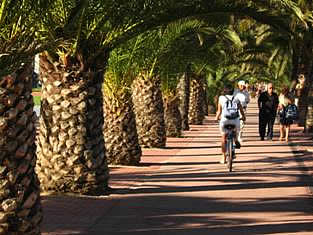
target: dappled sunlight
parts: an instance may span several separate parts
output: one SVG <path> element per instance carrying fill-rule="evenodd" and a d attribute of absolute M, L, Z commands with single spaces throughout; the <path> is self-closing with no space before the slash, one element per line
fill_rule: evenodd
<path fill-rule="evenodd" d="M 236 150 L 237 154 L 233 167 L 233 172 L 229 173 L 226 166 L 219 163 L 220 155 L 220 139 L 217 124 L 212 120 L 213 116 L 206 117 L 204 125 L 192 125 L 190 131 L 185 131 L 182 138 L 168 138 L 166 147 L 161 149 L 143 149 L 143 155 L 139 166 L 110 166 L 110 184 L 111 190 L 109 195 L 100 197 L 44 196 L 42 202 L 47 215 L 43 223 L 43 234 L 77 234 L 86 235 L 93 234 L 97 235 L 108 234 L 184 234 L 188 235 L 199 234 L 309 234 L 313 234 L 312 194 L 313 180 L 312 176 L 313 164 L 312 154 L 303 148 L 312 143 L 295 129 L 291 136 L 291 143 L 277 141 L 278 130 L 275 126 L 274 141 L 259 141 L 255 109 L 251 108 L 249 113 L 244 135 L 244 141 L 240 150 Z"/>

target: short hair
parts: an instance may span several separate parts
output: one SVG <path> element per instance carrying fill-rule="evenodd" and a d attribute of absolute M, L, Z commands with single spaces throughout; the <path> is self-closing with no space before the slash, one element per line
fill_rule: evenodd
<path fill-rule="evenodd" d="M 226 83 L 224 86 L 224 93 L 223 91 L 224 95 L 232 95 L 234 91 L 234 88 L 232 84 L 230 83 Z"/>

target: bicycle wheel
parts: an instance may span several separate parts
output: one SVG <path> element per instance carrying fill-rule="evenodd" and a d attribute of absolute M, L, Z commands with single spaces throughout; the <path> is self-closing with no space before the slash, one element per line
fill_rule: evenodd
<path fill-rule="evenodd" d="M 227 166 L 229 170 L 229 172 L 232 172 L 232 168 L 233 154 L 233 147 L 232 149 L 233 143 L 233 139 L 231 138 L 232 139 L 228 139 L 227 144 Z"/>

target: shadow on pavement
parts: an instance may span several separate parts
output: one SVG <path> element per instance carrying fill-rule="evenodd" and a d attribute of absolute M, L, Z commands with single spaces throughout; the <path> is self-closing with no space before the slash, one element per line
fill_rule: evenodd
<path fill-rule="evenodd" d="M 234 172 L 230 173 L 217 162 L 220 155 L 219 132 L 215 121 L 206 119 L 203 126 L 197 125 L 191 125 L 191 130 L 185 132 L 184 138 L 172 138 L 167 142 L 173 145 L 161 150 L 145 150 L 146 154 L 139 166 L 132 168 L 115 167 L 110 169 L 111 178 L 110 183 L 112 190 L 109 196 L 90 197 L 86 196 L 41 196 L 44 214 L 42 226 L 42 235 L 117 235 L 121 234 L 140 235 L 183 235 L 266 234 L 313 234 L 313 212 L 312 195 L 304 190 L 313 187 L 312 166 L 312 154 L 304 150 L 299 150 L 296 146 L 313 146 L 312 141 L 299 132 L 293 133 L 292 138 L 293 142 L 287 143 L 275 141 L 258 142 L 256 108 L 249 109 L 254 113 L 249 114 L 245 136 L 248 140 L 237 153 L 237 158 L 234 164 Z"/>
<path fill-rule="evenodd" d="M 212 197 L 205 198 L 163 195 L 147 195 L 141 196 L 109 200 L 110 199 L 98 199 L 92 200 L 88 199 L 88 207 L 83 205 L 87 203 L 86 199 L 74 198 L 62 198 L 68 206 L 80 205 L 79 212 L 85 214 L 82 222 L 74 210 L 65 210 L 50 221 L 58 224 L 62 229 L 62 231 L 50 229 L 46 223 L 44 232 L 54 234 L 108 235 L 115 234 L 189 234 L 262 234 L 284 233 L 289 234 L 297 232 L 313 232 L 313 222 L 309 220 L 296 220 L 277 218 L 277 222 L 265 223 L 263 217 L 256 218 L 247 215 L 256 212 L 266 213 L 281 215 L 287 212 L 297 214 L 311 214 L 313 208 L 306 206 L 311 203 L 310 199 L 303 197 L 273 199 L 260 199 L 250 198 L 240 199 L 228 198 L 228 201 Z M 44 198 L 43 203 L 46 207 L 52 208 L 51 202 L 48 198 Z M 232 213 L 243 213 L 241 217 L 235 217 Z M 156 201 L 160 202 L 157 207 L 150 207 Z M 121 208 L 126 208 L 121 211 L 116 208 L 112 208 L 117 205 Z M 66 213 L 68 220 L 61 220 Z M 103 206 L 109 202 L 110 206 Z M 227 212 L 227 216 L 220 216 Z M 81 226 L 83 221 L 86 226 Z M 112 224 L 112 220 L 117 222 Z M 110 212 L 110 216 L 106 215 Z"/>

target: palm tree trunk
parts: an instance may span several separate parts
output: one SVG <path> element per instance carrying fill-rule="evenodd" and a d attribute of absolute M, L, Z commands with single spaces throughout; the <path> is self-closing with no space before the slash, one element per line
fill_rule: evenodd
<path fill-rule="evenodd" d="M 299 122 L 298 120 L 299 126 L 303 126 L 306 129 L 305 125 L 306 121 L 307 114 L 309 101 L 309 92 L 312 86 L 313 80 L 313 62 L 311 65 L 311 71 L 306 77 L 303 89 L 302 88 L 301 93 L 299 99 L 298 108 L 299 106 Z"/>
<path fill-rule="evenodd" d="M 309 93 L 308 102 L 308 106 L 306 118 L 306 131 L 310 133 L 313 133 L 313 88 L 312 86 Z"/>
<path fill-rule="evenodd" d="M 180 98 L 179 110 L 180 110 L 182 122 L 182 130 L 189 130 L 188 115 L 189 117 L 189 109 L 190 89 L 190 81 L 188 73 L 184 73 L 183 76 L 181 76 L 178 86 L 178 94 Z"/>
<path fill-rule="evenodd" d="M 133 109 L 133 104 L 129 93 L 125 93 L 118 95 L 118 100 L 104 94 L 104 133 L 106 152 L 108 163 L 112 164 L 133 165 L 138 165 L 142 154 L 138 139 L 135 116 Z"/>
<path fill-rule="evenodd" d="M 292 59 L 292 63 L 291 80 L 291 85 L 290 89 L 293 91 L 295 90 L 298 78 L 299 72 L 298 74 L 299 66 L 299 46 L 298 44 L 293 47 Z"/>
<path fill-rule="evenodd" d="M 306 119 L 308 106 L 308 100 L 307 100 L 311 85 L 313 81 L 313 61 L 312 56 L 310 52 L 312 52 L 313 45 L 310 40 L 306 40 L 308 41 L 301 42 L 301 52 L 300 56 L 299 61 L 300 64 L 298 73 L 300 74 L 301 73 L 305 75 L 305 82 L 299 98 L 298 109 L 299 107 L 299 122 L 298 120 L 299 125 L 304 127 L 305 128 Z"/>
<path fill-rule="evenodd" d="M 304 128 L 306 132 L 306 119 L 308 114 L 309 96 L 309 87 L 302 89 L 301 95 L 299 99 L 299 105 L 298 103 L 299 111 L 299 118 L 298 122 L 299 126 L 305 127 Z"/>
<path fill-rule="evenodd" d="M 166 134 L 164 116 L 164 110 L 161 90 L 160 87 L 160 78 L 158 77 L 151 78 L 146 74 L 140 74 L 134 81 L 132 85 L 132 97 L 135 109 L 134 109 L 136 117 L 136 122 L 139 140 L 141 147 L 148 148 L 160 148 L 165 147 L 166 143 Z"/>
<path fill-rule="evenodd" d="M 203 103 L 204 99 L 204 94 L 202 77 L 197 75 L 193 75 L 190 85 L 190 94 L 189 115 L 189 124 L 200 125 L 204 124 L 203 123 L 204 117 Z"/>
<path fill-rule="evenodd" d="M 42 187 L 42 191 L 59 192 L 70 192 L 84 194 L 98 194 L 106 191 L 108 182 L 109 172 L 106 160 L 104 142 L 103 129 L 103 96 L 102 92 L 103 72 L 81 72 L 78 66 L 64 66 L 50 61 L 46 54 L 40 57 L 40 67 L 42 74 L 42 87 L 40 127 L 38 142 L 38 159 L 37 168 Z"/>
<path fill-rule="evenodd" d="M 209 112 L 209 108 L 208 105 L 209 107 L 208 98 L 208 91 L 207 87 L 208 88 L 207 82 L 203 77 L 203 98 L 204 96 L 203 101 L 203 109 L 204 115 L 208 116 Z"/>
<path fill-rule="evenodd" d="M 164 95 L 164 100 L 163 98 L 164 104 L 165 121 L 166 129 L 166 135 L 169 137 L 180 137 L 182 133 L 182 124 L 181 115 L 179 109 L 179 98 L 178 96 L 168 95 Z"/>
<path fill-rule="evenodd" d="M 40 223 L 42 219 L 42 210 L 40 200 L 40 192 L 39 181 L 35 172 L 36 158 L 36 154 L 35 137 L 36 133 L 35 126 L 36 117 L 33 111 L 33 98 L 31 94 L 32 90 L 31 66 L 26 65 L 13 74 L 0 78 L 0 163 L 1 205 L 1 214 L 0 234 L 40 234 Z"/>

